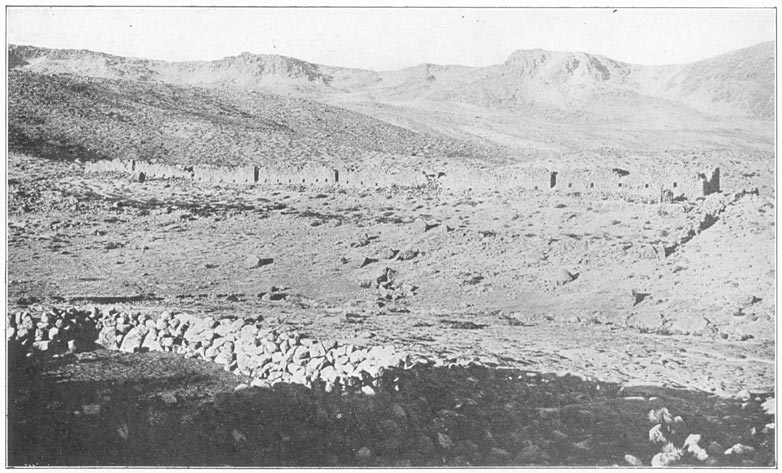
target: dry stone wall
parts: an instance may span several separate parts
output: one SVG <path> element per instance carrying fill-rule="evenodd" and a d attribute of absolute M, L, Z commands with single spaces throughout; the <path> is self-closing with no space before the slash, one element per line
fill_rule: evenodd
<path fill-rule="evenodd" d="M 170 352 L 219 364 L 227 371 L 246 378 L 250 386 L 269 387 L 279 383 L 293 383 L 322 388 L 328 391 L 358 391 L 372 395 L 394 371 L 430 364 L 432 360 L 397 351 L 392 345 L 360 347 L 334 340 L 319 340 L 307 337 L 290 328 L 269 326 L 261 317 L 250 318 L 228 317 L 219 320 L 182 313 L 162 312 L 158 314 L 120 311 L 116 309 L 102 310 L 96 307 L 89 309 L 71 307 L 34 310 L 20 310 L 8 314 L 6 327 L 9 349 L 25 352 L 39 351 L 60 354 L 91 350 L 96 344 L 112 350 L 134 353 L 153 351 Z"/>
<path fill-rule="evenodd" d="M 298 185 L 309 187 L 323 187 L 336 186 L 353 189 L 400 187 L 419 187 L 435 182 L 440 189 L 447 192 L 482 191 L 552 191 L 568 193 L 598 193 L 641 198 L 655 201 L 702 197 L 720 190 L 720 169 L 716 168 L 704 173 L 681 167 L 673 167 L 626 170 L 615 168 L 601 168 L 554 170 L 548 168 L 512 166 L 492 169 L 452 168 L 442 172 L 428 174 L 420 170 L 408 169 L 391 170 L 374 167 L 359 168 L 355 167 L 335 168 L 310 164 L 301 168 L 291 167 L 266 168 L 254 166 L 237 167 L 202 165 L 187 167 L 137 161 L 115 161 L 92 161 L 86 165 L 86 172 L 118 172 L 143 174 L 144 178 L 168 179 L 173 178 L 193 179 L 198 182 L 219 185 L 257 185 L 261 186 Z"/>
<path fill-rule="evenodd" d="M 652 200 L 700 197 L 720 191 L 719 168 L 715 168 L 708 173 L 701 173 L 683 168 L 672 168 L 629 171 L 615 168 L 570 169 L 559 171 L 546 168 L 525 167 L 508 167 L 490 170 L 456 169 L 438 179 L 441 189 L 452 192 L 473 191 L 504 191 L 515 190 L 542 191 L 546 190 L 568 193 L 598 193 L 616 195 L 624 197 L 638 197 Z"/>

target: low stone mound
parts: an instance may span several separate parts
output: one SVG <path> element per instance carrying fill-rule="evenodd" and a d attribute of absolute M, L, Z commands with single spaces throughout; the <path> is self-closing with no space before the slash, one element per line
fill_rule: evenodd
<path fill-rule="evenodd" d="M 197 317 L 186 313 L 173 314 L 167 311 L 154 315 L 137 312 L 130 313 L 113 309 L 103 312 L 99 309 L 84 310 L 71 308 L 47 310 L 34 315 L 29 311 L 19 311 L 8 315 L 8 340 L 25 349 L 56 352 L 81 351 L 97 344 L 107 349 L 133 353 L 164 351 L 215 362 L 234 374 L 251 378 L 250 386 L 269 387 L 279 383 L 293 383 L 322 388 L 329 392 L 338 389 L 374 394 L 383 382 L 382 378 L 396 369 L 406 369 L 431 362 L 425 359 L 412 359 L 408 354 L 397 352 L 393 346 L 359 347 L 334 341 L 316 340 L 291 329 L 270 327 L 259 319 Z"/>

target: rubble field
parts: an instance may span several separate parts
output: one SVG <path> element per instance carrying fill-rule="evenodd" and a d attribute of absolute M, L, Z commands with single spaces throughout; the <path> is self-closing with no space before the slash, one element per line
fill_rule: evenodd
<path fill-rule="evenodd" d="M 12 154 L 8 162 L 8 243 L 9 465 L 350 466 L 610 465 L 775 466 L 774 197 L 749 182 L 700 199 L 658 204 L 548 192 L 448 193 L 431 187 L 360 190 L 335 188 L 210 186 L 183 180 L 134 180 L 119 174 L 85 174 L 81 163 Z"/>

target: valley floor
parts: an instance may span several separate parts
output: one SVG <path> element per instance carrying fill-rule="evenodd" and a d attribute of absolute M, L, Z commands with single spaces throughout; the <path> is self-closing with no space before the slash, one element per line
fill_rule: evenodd
<path fill-rule="evenodd" d="M 8 278 L 9 310 L 30 305 L 97 305 L 136 309 L 186 311 L 193 314 L 261 316 L 270 323 L 291 326 L 316 338 L 336 339 L 359 345 L 393 345 L 406 351 L 453 361 L 477 360 L 486 366 L 543 373 L 579 384 L 579 392 L 597 381 L 638 390 L 646 401 L 675 389 L 698 393 L 719 414 L 742 390 L 770 395 L 775 386 L 775 213 L 774 196 L 730 191 L 695 201 L 656 205 L 544 192 L 453 196 L 428 190 L 370 190 L 362 192 L 330 189 L 208 187 L 185 181 L 132 182 L 127 175 L 84 175 L 80 165 L 12 155 L 9 159 Z M 283 451 L 274 451 L 276 461 L 262 462 L 249 455 L 240 464 L 389 464 L 352 457 L 290 459 Z M 554 464 L 610 464 L 621 461 L 624 444 L 602 457 L 572 455 L 545 461 Z M 510 449 L 487 443 L 471 464 L 520 464 L 521 446 L 506 460 L 491 457 L 492 448 Z M 746 440 L 750 424 L 733 425 L 737 436 Z M 443 464 L 421 457 L 411 456 L 410 464 Z M 100 364 L 125 363 L 100 353 Z M 632 408 L 633 415 L 645 416 L 647 404 Z M 30 453 L 19 453 L 22 464 L 34 460 Z M 90 379 L 99 384 L 107 380 L 95 371 Z M 691 400 L 679 407 L 706 405 Z M 66 377 L 79 375 L 72 367 Z"/>

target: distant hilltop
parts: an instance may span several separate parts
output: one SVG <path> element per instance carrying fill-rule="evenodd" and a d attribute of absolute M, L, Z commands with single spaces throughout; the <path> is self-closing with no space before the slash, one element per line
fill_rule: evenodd
<path fill-rule="evenodd" d="M 84 50 L 63 50 L 14 45 L 9 46 L 9 68 L 41 73 L 67 73 L 102 78 L 158 82 L 206 87 L 230 87 L 281 93 L 323 96 L 368 96 L 381 101 L 411 101 L 422 100 L 469 104 L 545 116 L 583 111 L 595 115 L 613 116 L 632 113 L 633 109 L 658 110 L 662 113 L 687 113 L 711 116 L 773 120 L 774 113 L 775 42 L 767 42 L 685 65 L 647 66 L 630 64 L 582 52 L 562 52 L 537 49 L 516 51 L 502 64 L 482 67 L 424 64 L 396 71 L 381 72 L 319 65 L 286 56 L 245 53 L 217 60 L 176 62 L 130 58 Z"/>

